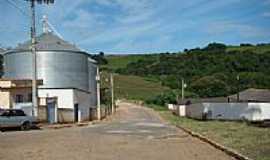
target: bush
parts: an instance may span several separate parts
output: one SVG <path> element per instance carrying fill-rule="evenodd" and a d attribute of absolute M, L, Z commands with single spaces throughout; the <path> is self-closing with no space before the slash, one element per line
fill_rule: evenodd
<path fill-rule="evenodd" d="M 164 105 L 167 104 L 177 104 L 177 96 L 179 100 L 180 98 L 181 100 L 181 90 L 171 90 L 169 91 L 168 91 L 153 98 L 151 98 L 147 100 L 146 101 L 147 104 Z M 193 98 L 198 97 L 197 95 L 191 92 L 185 92 L 185 97 L 188 98 Z"/>
<path fill-rule="evenodd" d="M 197 80 L 191 84 L 191 87 L 195 93 L 196 93 L 201 97 L 213 97 L 226 96 L 228 92 L 227 84 L 222 80 L 215 78 L 217 77 L 211 76 L 206 76 Z"/>

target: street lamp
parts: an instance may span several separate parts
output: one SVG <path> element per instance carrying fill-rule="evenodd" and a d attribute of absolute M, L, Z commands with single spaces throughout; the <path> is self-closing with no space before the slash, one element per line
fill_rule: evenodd
<path fill-rule="evenodd" d="M 185 82 L 183 78 L 182 80 L 182 101 L 183 101 L 185 97 L 184 93 L 186 87 L 187 89 L 187 84 Z"/>
<path fill-rule="evenodd" d="M 38 104 L 37 87 L 37 68 L 36 61 L 37 63 L 36 56 L 36 36 L 35 19 L 35 5 L 36 1 L 38 4 L 46 3 L 44 4 L 53 4 L 54 2 L 54 0 L 25 0 L 29 2 L 30 2 L 31 14 L 31 43 L 32 61 L 32 98 L 33 110 L 33 114 L 36 118 L 38 115 Z"/>

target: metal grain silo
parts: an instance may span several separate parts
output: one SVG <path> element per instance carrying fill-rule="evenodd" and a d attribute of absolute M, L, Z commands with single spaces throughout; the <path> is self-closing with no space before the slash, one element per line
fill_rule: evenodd
<path fill-rule="evenodd" d="M 90 79 L 89 82 L 89 91 L 91 91 L 91 106 L 96 106 L 97 104 L 97 84 L 96 80 L 97 72 L 97 66 L 95 61 L 94 61 L 90 58 L 88 59 L 88 63 L 89 79 Z"/>
<path fill-rule="evenodd" d="M 88 64 L 90 63 L 94 63 L 94 61 L 89 62 L 89 54 L 80 50 L 75 46 L 63 40 L 57 36 L 52 33 L 48 32 L 49 33 L 44 33 L 37 37 L 37 73 L 38 79 L 43 79 L 43 85 L 38 87 L 41 88 L 53 89 L 62 88 L 70 88 L 79 89 L 84 91 L 91 92 L 96 91 L 93 84 L 96 83 L 95 76 L 96 78 L 96 64 Z M 14 50 L 9 51 L 4 54 L 4 78 L 21 79 L 32 79 L 32 55 L 30 49 L 30 43 L 29 41 L 23 44 L 19 44 Z M 90 71 L 93 69 L 95 71 Z"/>

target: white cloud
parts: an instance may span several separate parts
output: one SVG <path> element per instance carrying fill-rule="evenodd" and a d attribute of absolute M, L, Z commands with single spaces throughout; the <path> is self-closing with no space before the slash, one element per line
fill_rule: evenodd
<path fill-rule="evenodd" d="M 264 4 L 269 5 L 270 5 L 270 0 L 264 0 Z"/>
<path fill-rule="evenodd" d="M 270 36 L 268 31 L 264 29 L 254 26 L 247 24 L 243 24 L 231 21 L 220 21 L 216 22 L 213 22 L 207 25 L 205 29 L 206 32 L 211 35 L 215 35 L 230 34 L 238 34 L 242 37 L 247 38 L 257 38 L 266 37 Z"/>
<path fill-rule="evenodd" d="M 261 15 L 264 17 L 270 17 L 270 12 L 265 12 Z M 269 3 L 270 3 L 270 2 L 269 1 Z"/>

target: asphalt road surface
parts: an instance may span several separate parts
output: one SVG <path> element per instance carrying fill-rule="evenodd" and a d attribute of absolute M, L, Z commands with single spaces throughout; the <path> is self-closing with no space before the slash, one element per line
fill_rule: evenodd
<path fill-rule="evenodd" d="M 149 109 L 132 104 L 126 103 L 122 103 L 116 114 L 112 118 L 105 122 L 85 127 L 74 127 L 55 130 L 51 129 L 46 130 L 24 131 L 16 131 L 0 133 L 0 160 L 88 160 L 173 160 L 228 160 L 233 159 L 224 153 L 203 142 L 164 122 L 160 118 L 155 112 Z"/>

